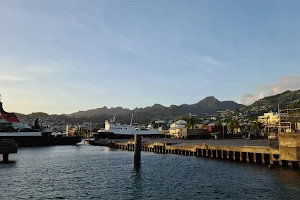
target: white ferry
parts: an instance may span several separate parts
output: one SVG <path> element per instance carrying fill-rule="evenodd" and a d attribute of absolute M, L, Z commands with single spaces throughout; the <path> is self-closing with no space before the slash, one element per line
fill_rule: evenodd
<path fill-rule="evenodd" d="M 133 126 L 132 119 L 133 121 L 133 116 L 132 116 L 130 125 L 124 124 L 123 125 L 120 123 L 116 121 L 116 117 L 114 115 L 113 119 L 107 120 L 105 122 L 105 127 L 106 128 L 98 130 L 95 134 L 94 132 L 93 134 L 95 138 L 108 139 L 114 139 L 118 138 L 123 139 L 129 139 L 133 137 L 135 133 L 136 134 L 142 135 L 144 137 L 158 137 L 163 136 L 158 130 L 154 129 L 152 125 L 150 123 L 149 125 L 145 127 L 141 126 Z"/>

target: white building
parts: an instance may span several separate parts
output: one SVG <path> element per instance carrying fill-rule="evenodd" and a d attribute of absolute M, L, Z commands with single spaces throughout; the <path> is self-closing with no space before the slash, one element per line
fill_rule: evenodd
<path fill-rule="evenodd" d="M 280 118 L 278 113 L 270 112 L 266 113 L 265 112 L 263 116 L 258 116 L 258 122 L 262 123 L 264 126 L 273 127 L 277 127 L 279 124 L 279 120 Z"/>
<path fill-rule="evenodd" d="M 170 126 L 169 133 L 171 135 L 177 136 L 175 135 L 182 135 L 185 128 L 186 128 L 187 122 L 184 120 L 180 120 L 176 121 L 174 124 L 173 122 Z"/>

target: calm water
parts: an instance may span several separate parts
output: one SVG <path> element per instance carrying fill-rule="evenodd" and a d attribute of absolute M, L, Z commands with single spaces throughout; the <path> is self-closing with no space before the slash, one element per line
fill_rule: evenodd
<path fill-rule="evenodd" d="M 264 166 L 231 162 L 188 156 L 155 154 L 148 152 L 142 152 L 142 167 L 138 170 L 133 169 L 133 152 L 114 150 L 104 147 L 97 147 L 86 145 L 80 146 L 64 146 L 29 148 L 20 148 L 17 154 L 10 155 L 10 160 L 15 161 L 8 164 L 0 164 L 0 199 L 101 199 L 118 199 L 122 200 L 129 199 L 243 199 L 299 199 L 300 191 L 300 171 L 278 169 L 269 169 Z"/>

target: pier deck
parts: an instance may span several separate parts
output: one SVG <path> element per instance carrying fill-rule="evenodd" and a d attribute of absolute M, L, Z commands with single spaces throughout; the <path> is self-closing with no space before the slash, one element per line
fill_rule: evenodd
<path fill-rule="evenodd" d="M 270 140 L 252 140 L 242 139 L 220 140 L 189 140 L 177 139 L 159 138 L 157 139 L 142 139 L 141 150 L 158 153 L 171 154 L 191 155 L 196 156 L 208 157 L 222 159 L 245 162 L 265 164 L 270 167 L 278 166 L 282 166 L 294 168 L 300 168 L 300 162 L 293 160 L 280 160 L 280 153 L 277 141 L 270 143 Z M 110 146 L 108 147 L 130 151 L 134 151 L 134 140 L 98 140 L 100 141 L 95 141 L 91 144 L 97 145 Z"/>

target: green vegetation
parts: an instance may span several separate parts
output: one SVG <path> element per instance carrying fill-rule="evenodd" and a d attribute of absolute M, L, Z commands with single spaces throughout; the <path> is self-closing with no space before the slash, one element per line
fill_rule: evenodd
<path fill-rule="evenodd" d="M 190 117 L 192 118 L 185 119 L 183 120 L 187 121 L 187 123 L 186 127 L 189 129 L 192 128 L 193 130 L 196 123 L 196 118 L 194 117 Z"/>
<path fill-rule="evenodd" d="M 266 97 L 262 99 L 257 101 L 251 105 L 240 109 L 239 111 L 245 112 L 251 112 L 252 115 L 257 116 L 269 111 L 273 109 L 277 109 L 278 105 L 280 105 L 280 109 L 300 107 L 300 90 L 295 91 L 291 91 L 287 91 L 273 96 Z"/>
<path fill-rule="evenodd" d="M 237 119 L 233 119 L 235 120 L 230 120 L 232 121 L 228 122 L 227 127 L 228 125 L 228 130 L 232 133 L 234 133 L 234 130 L 239 128 L 239 123 Z"/>
<path fill-rule="evenodd" d="M 219 121 L 216 121 L 215 123 L 215 127 L 221 127 L 222 125 L 223 124 Z"/>
<path fill-rule="evenodd" d="M 253 122 L 252 127 L 251 126 L 252 131 L 259 132 L 257 131 L 261 131 L 264 127 L 264 125 L 260 122 Z"/>

